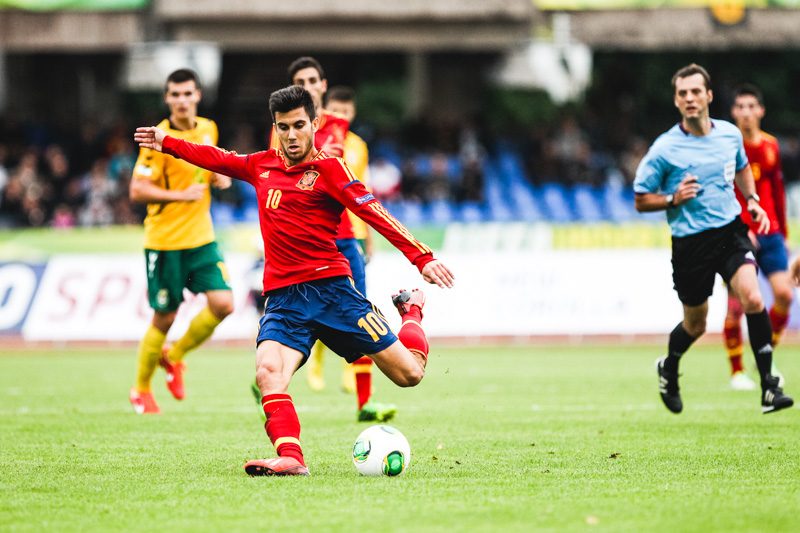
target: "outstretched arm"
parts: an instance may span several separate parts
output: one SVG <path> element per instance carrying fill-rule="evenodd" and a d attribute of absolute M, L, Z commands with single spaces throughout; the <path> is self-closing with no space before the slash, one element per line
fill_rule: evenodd
<path fill-rule="evenodd" d="M 361 182 L 354 179 L 341 188 L 335 186 L 331 188 L 331 194 L 341 203 L 386 238 L 414 264 L 420 271 L 423 277 L 428 283 L 435 284 L 443 288 L 449 288 L 453 286 L 454 276 L 446 265 L 433 257 L 432 250 L 426 245 L 418 240 L 397 220 L 384 207 L 364 186 Z"/>
<path fill-rule="evenodd" d="M 192 164 L 210 171 L 244 180 L 250 181 L 247 166 L 248 156 L 244 156 L 209 145 L 202 145 L 189 142 L 166 135 L 164 131 L 154 127 L 138 127 L 134 135 L 134 139 L 140 147 L 153 149 L 186 161 Z"/>

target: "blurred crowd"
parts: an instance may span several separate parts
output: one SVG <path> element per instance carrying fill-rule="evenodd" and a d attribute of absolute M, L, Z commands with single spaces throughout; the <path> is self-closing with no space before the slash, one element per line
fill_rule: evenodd
<path fill-rule="evenodd" d="M 0 227 L 36 227 L 47 226 L 61 228 L 80 226 L 100 226 L 114 224 L 134 224 L 140 222 L 142 216 L 128 200 L 128 186 L 136 155 L 127 126 L 118 125 L 103 130 L 92 123 L 87 123 L 73 136 L 58 136 L 53 129 L 27 124 L 0 124 Z"/>
<path fill-rule="evenodd" d="M 637 165 L 649 146 L 650 140 L 631 135 L 615 148 L 609 148 L 603 133 L 595 131 L 574 114 L 566 113 L 551 125 L 534 128 L 526 134 L 503 140 L 475 122 L 460 120 L 440 121 L 435 124 L 409 124 L 405 131 L 377 132 L 362 124 L 355 128 L 370 146 L 370 182 L 376 196 L 383 201 L 404 201 L 425 204 L 444 200 L 454 204 L 483 202 L 487 164 L 493 159 L 497 145 L 511 146 L 522 162 L 527 179 L 534 186 L 554 182 L 569 186 L 581 184 L 601 187 L 612 181 L 628 186 L 632 183 Z M 137 151 L 131 139 L 131 126 L 120 122 L 103 128 L 92 122 L 85 123 L 78 132 L 64 135 L 52 128 L 28 124 L 10 124 L 0 120 L 0 227 L 70 227 L 141 223 L 145 209 L 128 201 L 128 186 Z M 800 216 L 800 138 L 782 138 L 783 161 L 790 208 L 793 215 Z M 243 154 L 263 148 L 262 135 L 251 125 L 239 125 L 222 136 L 221 145 Z M 239 210 L 251 197 L 241 185 L 217 195 L 217 200 Z"/>

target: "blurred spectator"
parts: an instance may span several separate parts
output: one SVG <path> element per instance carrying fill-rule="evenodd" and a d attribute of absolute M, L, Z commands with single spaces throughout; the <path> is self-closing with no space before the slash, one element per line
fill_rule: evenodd
<path fill-rule="evenodd" d="M 628 144 L 625 150 L 620 156 L 619 167 L 627 185 L 632 185 L 635 177 L 636 171 L 640 162 L 645 155 L 649 147 L 648 143 L 640 137 L 634 137 Z"/>
<path fill-rule="evenodd" d="M 62 203 L 57 205 L 54 211 L 51 223 L 52 227 L 60 229 L 65 229 L 74 227 L 76 222 L 73 210 L 67 205 Z"/>
<path fill-rule="evenodd" d="M 588 183 L 592 181 L 589 171 L 589 165 L 592 152 L 586 135 L 580 127 L 576 118 L 572 115 L 567 115 L 562 121 L 551 142 L 552 152 L 558 164 L 558 174 L 561 179 L 569 184 L 582 183 Z"/>
<path fill-rule="evenodd" d="M 85 188 L 87 192 L 85 203 L 79 214 L 79 221 L 82 226 L 99 226 L 112 224 L 114 220 L 114 212 L 112 208 L 112 204 L 116 190 L 115 184 L 108 177 L 108 162 L 105 158 L 94 162 L 90 171 L 83 179 Z"/>
<path fill-rule="evenodd" d="M 440 200 L 446 200 L 451 198 L 451 185 L 448 170 L 448 158 L 443 152 L 436 152 L 430 159 L 428 172 L 422 178 L 424 188 L 421 192 L 422 196 L 425 201 Z"/>
<path fill-rule="evenodd" d="M 394 200 L 400 194 L 402 175 L 399 168 L 382 155 L 373 159 L 369 167 L 370 185 L 375 196 L 381 201 Z"/>
<path fill-rule="evenodd" d="M 8 154 L 8 150 L 5 144 L 0 143 L 0 201 L 1 202 L 2 194 L 3 190 L 4 190 L 9 178 L 8 173 L 6 167 L 6 159 Z M 0 207 L 2 207 L 2 202 L 0 203 Z"/>

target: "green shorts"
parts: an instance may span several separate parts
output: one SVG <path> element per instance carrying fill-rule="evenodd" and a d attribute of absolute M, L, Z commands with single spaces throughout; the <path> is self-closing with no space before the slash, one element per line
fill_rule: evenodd
<path fill-rule="evenodd" d="M 227 282 L 228 278 L 227 270 L 216 242 L 211 243 L 195 248 L 180 250 L 159 250 L 145 249 L 148 286 L 148 297 L 150 306 L 157 312 L 171 312 L 177 310 L 183 299 L 183 289 L 186 288 L 196 294 L 216 290 L 231 290 Z"/>

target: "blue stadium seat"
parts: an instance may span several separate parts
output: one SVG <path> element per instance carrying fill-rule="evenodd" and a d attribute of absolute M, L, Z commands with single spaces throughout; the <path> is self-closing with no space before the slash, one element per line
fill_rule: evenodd
<path fill-rule="evenodd" d="M 460 210 L 459 219 L 463 222 L 467 223 L 478 222 L 482 222 L 486 220 L 486 217 L 482 208 L 477 202 L 466 202 L 461 205 Z"/>
<path fill-rule="evenodd" d="M 259 220 L 258 206 L 254 203 L 248 203 L 240 209 L 237 213 L 236 217 L 237 221 L 251 223 L 258 222 Z"/>
<path fill-rule="evenodd" d="M 438 224 L 447 224 L 455 219 L 455 214 L 450 202 L 443 200 L 435 200 L 428 206 L 426 219 L 431 222 Z"/>
<path fill-rule="evenodd" d="M 540 191 L 540 196 L 543 204 L 546 210 L 550 221 L 561 223 L 573 221 L 575 217 L 569 205 L 568 194 L 566 187 L 559 183 L 546 183 L 541 186 Z"/>
<path fill-rule="evenodd" d="M 402 206 L 398 211 L 397 217 L 406 225 L 411 226 L 417 226 L 426 222 L 423 210 L 421 204 L 417 202 L 407 201 L 398 203 L 398 206 Z"/>
<path fill-rule="evenodd" d="M 231 205 L 220 202 L 212 202 L 210 212 L 215 226 L 228 226 L 236 221 L 234 209 Z"/>
<path fill-rule="evenodd" d="M 584 184 L 579 184 L 572 187 L 573 203 L 578 220 L 585 222 L 596 222 L 603 219 L 603 215 L 600 204 L 596 195 L 592 187 Z"/>
<path fill-rule="evenodd" d="M 625 193 L 625 189 L 622 185 L 610 183 L 603 188 L 602 194 L 608 219 L 615 222 L 626 222 L 635 219 L 637 215 L 634 205 L 632 197 L 627 197 Z"/>

